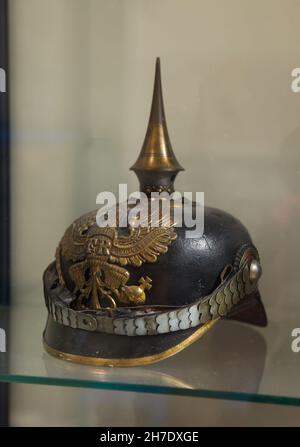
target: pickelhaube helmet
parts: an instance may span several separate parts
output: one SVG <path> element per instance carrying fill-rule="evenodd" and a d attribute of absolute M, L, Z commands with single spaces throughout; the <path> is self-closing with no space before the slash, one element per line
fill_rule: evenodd
<path fill-rule="evenodd" d="M 49 353 L 65 360 L 94 365 L 129 366 L 147 364 L 166 358 L 178 352 L 199 338 L 219 320 L 223 318 L 236 320 L 262 326 L 266 326 L 266 315 L 258 289 L 258 281 L 261 274 L 259 255 L 247 230 L 238 219 L 223 211 L 204 206 L 204 233 L 199 237 L 186 237 L 186 225 L 176 226 L 172 217 L 166 225 L 151 225 L 152 220 L 164 221 L 161 208 L 156 218 L 149 212 L 150 220 L 146 226 L 136 225 L 130 220 L 126 227 L 120 225 L 118 220 L 114 226 L 98 226 L 96 210 L 81 216 L 68 227 L 57 248 L 54 261 L 47 267 L 43 278 L 46 305 L 49 313 L 44 336 L 44 346 Z M 167 130 L 162 93 L 159 58 L 157 59 L 154 88 L 149 124 L 141 152 L 136 162 L 131 168 L 138 176 L 141 192 L 145 193 L 147 201 L 151 204 L 153 193 L 173 193 L 175 176 L 183 169 L 174 155 Z M 198 206 L 193 201 L 192 208 Z"/>

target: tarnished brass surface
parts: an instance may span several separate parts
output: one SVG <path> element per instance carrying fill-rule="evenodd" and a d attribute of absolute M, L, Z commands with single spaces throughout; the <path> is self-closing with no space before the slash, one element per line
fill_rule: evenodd
<path fill-rule="evenodd" d="M 146 136 L 140 154 L 136 162 L 131 168 L 137 175 L 139 179 L 141 191 L 148 193 L 152 191 L 165 191 L 172 192 L 174 189 L 173 182 L 178 172 L 184 170 L 176 158 L 173 151 L 168 133 L 164 108 L 162 91 L 160 67 L 160 61 L 158 57 L 156 63 L 156 67 L 154 88 L 151 111 Z"/>
<path fill-rule="evenodd" d="M 56 252 L 56 267 L 61 285 L 65 284 L 61 267 L 61 256 L 75 263 L 69 268 L 69 273 L 75 285 L 75 293 L 79 293 L 75 308 L 101 309 L 104 301 L 106 307 L 116 308 L 118 301 L 130 305 L 141 305 L 145 303 L 146 299 L 145 291 L 150 289 L 152 280 L 148 277 L 141 277 L 138 285 L 127 285 L 130 275 L 129 271 L 124 267 L 129 264 L 139 268 L 144 262 L 155 263 L 158 256 L 166 252 L 170 243 L 176 238 L 176 231 L 171 227 L 163 227 L 155 228 L 141 227 L 135 228 L 131 226 L 128 230 L 128 235 L 119 235 L 118 228 L 100 228 L 96 222 L 96 210 L 77 219 L 66 231 Z"/>

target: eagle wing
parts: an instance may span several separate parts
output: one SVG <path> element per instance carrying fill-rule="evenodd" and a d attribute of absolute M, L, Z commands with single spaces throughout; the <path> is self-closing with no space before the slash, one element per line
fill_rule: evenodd
<path fill-rule="evenodd" d="M 156 262 L 158 256 L 164 253 L 166 253 L 171 242 L 176 239 L 177 235 L 173 227 L 159 227 L 155 228 L 139 227 L 135 228 L 131 227 L 129 236 L 115 236 L 110 252 L 111 252 L 110 262 L 119 262 L 122 265 L 132 265 L 138 267 L 143 263 L 147 262 L 152 263 Z"/>
<path fill-rule="evenodd" d="M 104 274 L 104 281 L 106 286 L 113 290 L 118 289 L 120 286 L 125 285 L 128 280 L 130 276 L 129 272 L 125 269 L 119 266 L 106 263 L 102 263 L 101 266 L 102 273 Z"/>
<path fill-rule="evenodd" d="M 71 266 L 69 270 L 70 276 L 76 286 L 79 290 L 83 289 L 86 285 L 86 283 L 85 272 L 88 266 L 87 261 L 83 261 L 78 263 Z"/>
<path fill-rule="evenodd" d="M 67 229 L 60 243 L 61 248 L 61 252 L 64 257 L 73 261 L 77 261 L 81 260 L 85 258 L 87 237 L 88 231 L 92 226 L 96 225 L 96 217 L 97 209 L 85 215 L 80 217 L 71 224 Z"/>

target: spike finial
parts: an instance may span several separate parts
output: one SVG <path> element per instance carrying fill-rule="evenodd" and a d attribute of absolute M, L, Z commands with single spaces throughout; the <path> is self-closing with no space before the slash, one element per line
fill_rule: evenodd
<path fill-rule="evenodd" d="M 144 142 L 139 156 L 136 162 L 130 169 L 134 171 L 137 175 L 140 183 L 140 190 L 148 194 L 154 191 L 165 191 L 170 192 L 174 191 L 173 182 L 178 172 L 184 170 L 178 162 L 174 154 L 169 137 L 167 128 L 163 101 L 160 66 L 160 59 L 156 58 L 156 64 L 154 88 L 150 116 L 147 130 Z"/>

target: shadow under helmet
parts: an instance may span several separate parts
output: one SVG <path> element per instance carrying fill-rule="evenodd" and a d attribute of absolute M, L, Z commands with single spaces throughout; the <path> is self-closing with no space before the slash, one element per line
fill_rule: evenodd
<path fill-rule="evenodd" d="M 266 326 L 266 316 L 258 289 L 258 280 L 261 274 L 259 256 L 247 230 L 238 219 L 219 209 L 204 207 L 204 234 L 199 238 L 186 238 L 186 226 L 174 226 L 174 216 L 167 225 L 138 227 L 132 221 L 126 226 L 100 227 L 97 223 L 97 210 L 81 216 L 68 227 L 56 251 L 55 261 L 48 266 L 43 276 L 45 299 L 49 314 L 44 335 L 44 346 L 49 353 L 65 360 L 94 365 L 130 366 L 152 363 L 168 357 L 182 350 L 200 337 L 220 319 L 227 318 L 262 326 Z M 177 173 L 183 169 L 173 153 L 167 129 L 162 96 L 159 58 L 157 59 L 153 98 L 148 128 L 141 152 L 136 162 L 131 168 L 139 178 L 140 190 L 146 194 L 147 200 L 151 204 L 151 193 L 174 192 L 173 183 Z M 158 220 L 164 220 L 161 209 Z M 149 211 L 150 223 L 155 219 Z"/>

